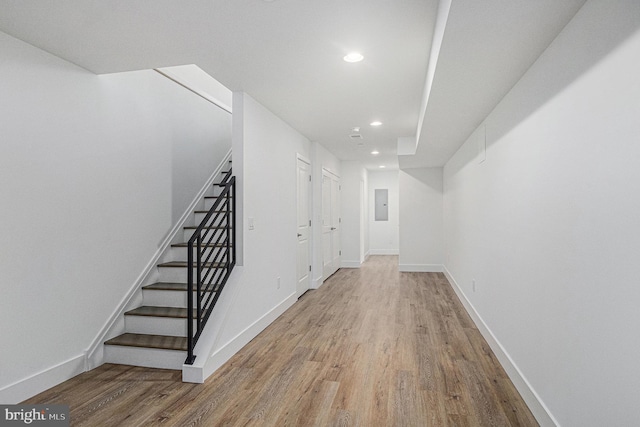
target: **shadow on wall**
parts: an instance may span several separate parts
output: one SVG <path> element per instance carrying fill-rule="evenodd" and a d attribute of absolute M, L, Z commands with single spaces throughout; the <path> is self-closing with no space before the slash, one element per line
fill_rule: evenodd
<path fill-rule="evenodd" d="M 442 181 L 442 168 L 406 168 L 401 171 L 428 187 L 433 191 L 437 193 L 442 194 L 443 192 Z M 436 171 L 439 175 L 439 179 L 434 179 L 432 174 L 426 172 L 431 170 Z"/>
<path fill-rule="evenodd" d="M 491 126 L 487 128 L 487 145 L 499 140 L 519 124 L 594 66 L 634 34 L 640 27 L 640 3 L 636 0 L 625 0 L 612 2 L 588 1 L 546 50 L 498 105 L 491 114 Z M 567 46 L 581 46 L 581 49 L 567 49 Z M 584 25 L 585 16 L 589 25 Z"/>

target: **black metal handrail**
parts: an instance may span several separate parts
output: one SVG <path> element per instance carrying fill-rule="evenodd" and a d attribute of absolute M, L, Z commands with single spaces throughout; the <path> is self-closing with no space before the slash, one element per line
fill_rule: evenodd
<path fill-rule="evenodd" d="M 188 354 L 185 364 L 193 364 L 196 357 L 193 353 L 195 346 L 236 263 L 235 212 L 235 185 L 236 181 L 229 169 L 221 183 L 215 185 L 222 188 L 213 205 L 188 241 L 187 270 L 188 268 L 187 305 L 187 350 Z"/>

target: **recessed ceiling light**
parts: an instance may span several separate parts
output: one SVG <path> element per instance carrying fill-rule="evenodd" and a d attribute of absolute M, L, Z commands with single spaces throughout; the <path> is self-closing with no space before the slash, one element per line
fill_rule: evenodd
<path fill-rule="evenodd" d="M 372 126 L 378 126 L 382 125 L 382 122 L 378 121 L 374 121 L 369 124 Z"/>
<path fill-rule="evenodd" d="M 379 151 L 375 150 L 370 153 L 373 155 L 378 155 L 379 153 Z"/>
<path fill-rule="evenodd" d="M 360 53 L 356 52 L 352 52 L 343 57 L 344 61 L 352 63 L 359 62 L 363 60 L 365 58 Z"/>
<path fill-rule="evenodd" d="M 380 165 L 379 168 L 384 168 L 387 166 L 383 165 Z"/>

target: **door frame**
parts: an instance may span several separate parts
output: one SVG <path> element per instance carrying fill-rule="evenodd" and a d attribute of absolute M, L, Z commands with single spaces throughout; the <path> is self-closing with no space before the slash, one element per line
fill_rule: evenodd
<path fill-rule="evenodd" d="M 309 179 L 307 182 L 307 205 L 308 219 L 310 223 L 308 235 L 308 243 L 307 248 L 308 252 L 307 257 L 310 269 L 308 273 L 306 286 L 301 287 L 298 281 L 298 273 L 297 268 L 299 259 L 296 259 L 296 292 L 298 298 L 312 287 L 312 274 L 311 267 L 313 263 L 312 253 L 313 241 L 313 196 L 312 178 L 313 174 L 312 163 L 308 158 L 299 153 L 296 153 L 296 232 L 297 234 L 298 220 L 298 209 L 300 205 L 299 196 L 298 166 L 300 161 L 308 165 L 309 169 Z M 296 258 L 298 257 L 298 252 L 296 249 Z"/>
<path fill-rule="evenodd" d="M 321 264 L 322 272 L 322 282 L 323 282 L 341 267 L 341 244 L 340 240 L 341 226 L 341 212 L 340 208 L 341 196 L 341 177 L 329 169 L 322 167 L 322 180 L 320 188 L 323 193 L 321 194 L 322 206 L 322 218 L 320 226 L 321 228 L 322 250 L 322 260 Z M 337 245 L 338 256 L 334 260 L 333 256 L 331 260 L 330 272 L 326 274 L 325 265 L 324 240 L 324 199 L 324 194 L 323 185 L 325 175 L 331 180 L 331 188 L 333 188 L 333 182 L 337 183 L 337 194 L 335 194 L 336 206 L 331 205 L 331 210 L 329 214 L 330 218 L 333 218 L 333 209 L 337 208 L 337 222 L 329 226 L 334 227 L 330 236 L 331 242 L 331 253 L 334 253 L 333 243 Z M 329 199 L 334 200 L 333 189 Z M 333 234 L 333 233 L 337 234 L 337 239 Z"/>

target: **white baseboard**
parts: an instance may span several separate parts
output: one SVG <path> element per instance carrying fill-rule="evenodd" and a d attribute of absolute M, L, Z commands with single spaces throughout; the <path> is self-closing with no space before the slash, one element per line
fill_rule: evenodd
<path fill-rule="evenodd" d="M 446 267 L 444 266 L 443 271 L 455 292 L 476 325 L 479 331 L 487 342 L 509 377 L 536 419 L 541 426 L 557 427 L 559 424 L 519 369 L 506 350 L 498 340 L 471 303 Z"/>
<path fill-rule="evenodd" d="M 439 264 L 399 264 L 399 271 L 402 272 L 443 272 L 443 265 Z"/>
<path fill-rule="evenodd" d="M 312 280 L 311 289 L 318 289 L 323 283 L 322 277 L 319 277 Z"/>
<path fill-rule="evenodd" d="M 398 255 L 399 253 L 399 249 L 371 249 L 368 253 L 368 255 Z"/>
<path fill-rule="evenodd" d="M 358 261 L 343 261 L 345 260 L 341 261 L 341 268 L 359 268 L 361 267 L 361 263 Z"/>
<path fill-rule="evenodd" d="M 63 382 L 83 372 L 84 372 L 85 355 L 81 354 L 52 367 L 46 369 L 0 389 L 0 404 L 16 404 L 21 402 Z"/>
<path fill-rule="evenodd" d="M 297 295 L 294 293 L 280 303 L 217 350 L 208 358 L 203 367 L 197 367 L 189 365 L 183 365 L 183 370 L 182 380 L 185 382 L 198 383 L 202 383 L 219 368 L 241 349 L 281 315 L 297 301 Z"/>

